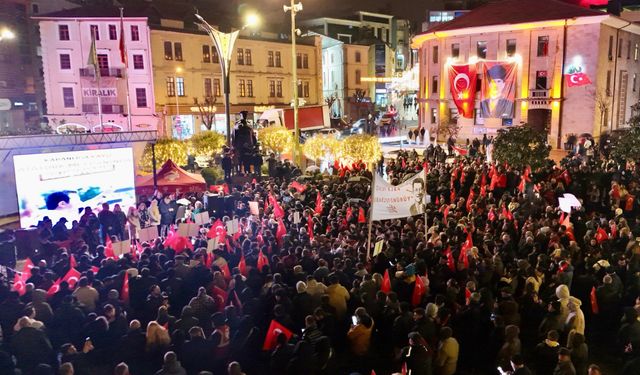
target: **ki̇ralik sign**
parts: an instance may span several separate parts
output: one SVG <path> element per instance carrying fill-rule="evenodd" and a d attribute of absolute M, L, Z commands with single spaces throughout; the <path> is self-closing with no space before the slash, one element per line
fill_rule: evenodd
<path fill-rule="evenodd" d="M 113 97 L 113 98 L 117 97 L 117 92 L 116 88 L 84 88 L 83 91 L 83 97 Z"/>

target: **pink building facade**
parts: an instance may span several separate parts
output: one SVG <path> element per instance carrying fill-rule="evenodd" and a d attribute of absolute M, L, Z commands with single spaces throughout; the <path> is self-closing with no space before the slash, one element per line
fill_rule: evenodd
<path fill-rule="evenodd" d="M 121 20 L 116 14 L 96 17 L 79 16 L 72 10 L 54 13 L 35 18 L 39 21 L 41 39 L 44 79 L 47 107 L 47 116 L 50 126 L 59 132 L 80 131 L 104 132 L 117 131 L 145 131 L 156 130 L 159 118 L 155 115 L 155 108 L 149 26 L 146 17 L 125 17 L 123 22 L 124 42 L 128 66 L 123 63 L 121 56 Z M 94 33 L 100 79 L 96 78 L 94 66 L 88 64 L 92 41 Z"/>

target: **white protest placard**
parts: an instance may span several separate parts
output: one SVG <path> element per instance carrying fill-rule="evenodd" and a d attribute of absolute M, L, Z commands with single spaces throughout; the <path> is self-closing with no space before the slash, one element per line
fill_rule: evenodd
<path fill-rule="evenodd" d="M 209 215 L 207 211 L 206 211 L 196 214 L 195 215 L 195 223 L 199 225 L 208 224 L 210 220 L 210 219 Z"/>
<path fill-rule="evenodd" d="M 563 212 L 567 213 L 571 213 L 572 207 L 571 203 L 568 199 L 561 197 L 559 199 L 558 197 L 559 203 L 559 207 Z"/>
<path fill-rule="evenodd" d="M 299 224 L 301 221 L 301 217 L 300 213 L 296 211 L 297 212 L 294 212 L 293 218 L 294 224 Z"/>
<path fill-rule="evenodd" d="M 115 256 L 120 258 L 123 254 L 130 253 L 131 249 L 131 244 L 130 240 L 125 240 L 123 241 L 117 242 L 113 242 L 112 244 L 112 248 Z"/>
<path fill-rule="evenodd" d="M 175 221 L 176 223 L 180 220 L 184 218 L 186 210 L 185 206 L 179 206 L 175 217 Z"/>
<path fill-rule="evenodd" d="M 571 206 L 572 207 L 580 208 L 582 205 L 580 201 L 575 197 L 575 195 L 569 193 L 565 193 L 563 196 L 568 202 Z"/>
<path fill-rule="evenodd" d="M 207 242 L 207 253 L 211 253 L 213 250 L 217 248 L 217 238 L 212 238 L 214 239 L 209 239 Z"/>
<path fill-rule="evenodd" d="M 424 214 L 426 202 L 426 189 L 425 170 L 422 171 L 400 185 L 394 186 L 385 181 L 379 174 L 375 173 L 375 188 L 372 199 L 372 220 L 384 220 L 409 217 Z"/>
<path fill-rule="evenodd" d="M 199 225 L 194 223 L 180 223 L 178 227 L 178 233 L 180 236 L 187 237 L 194 237 L 198 235 L 199 233 Z"/>
<path fill-rule="evenodd" d="M 259 216 L 259 206 L 257 201 L 250 201 L 248 203 L 251 215 Z"/>
<path fill-rule="evenodd" d="M 159 226 L 156 225 L 141 229 L 139 232 L 139 238 L 141 242 L 146 242 L 150 243 L 154 241 L 158 236 L 158 227 Z"/>

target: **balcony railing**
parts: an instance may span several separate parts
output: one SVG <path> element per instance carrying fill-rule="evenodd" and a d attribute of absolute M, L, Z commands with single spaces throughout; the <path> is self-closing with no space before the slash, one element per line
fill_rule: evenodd
<path fill-rule="evenodd" d="M 120 114 L 124 113 L 123 109 L 124 107 L 123 105 L 119 105 L 103 104 L 102 107 L 102 114 Z M 83 113 L 95 114 L 99 113 L 98 108 L 98 104 L 83 104 L 82 107 Z"/>
<path fill-rule="evenodd" d="M 539 108 L 545 109 L 551 104 L 551 100 L 549 96 L 549 90 L 543 89 L 530 89 L 529 103 L 529 107 L 534 109 Z"/>
<path fill-rule="evenodd" d="M 100 68 L 99 71 L 101 77 L 108 77 L 123 78 L 123 69 L 119 68 Z M 83 77 L 91 77 L 91 78 L 95 77 L 95 73 L 93 68 L 80 68 L 80 76 Z"/>

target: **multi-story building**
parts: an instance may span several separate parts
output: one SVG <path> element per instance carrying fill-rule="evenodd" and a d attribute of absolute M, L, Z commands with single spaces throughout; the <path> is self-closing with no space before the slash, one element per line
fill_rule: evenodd
<path fill-rule="evenodd" d="M 592 134 L 597 138 L 603 133 L 623 127 L 631 115 L 630 106 L 638 102 L 638 76 L 640 72 L 640 26 L 609 14 L 553 0 L 506 0 L 485 5 L 449 22 L 438 25 L 413 38 L 413 47 L 419 49 L 420 58 L 419 123 L 433 132 L 440 126 L 455 122 L 460 126 L 460 138 L 470 138 L 494 134 L 505 127 L 525 123 L 547 131 L 549 142 L 553 147 L 561 148 L 570 135 Z M 506 81 L 505 70 L 486 70 L 498 63 L 514 67 L 514 76 Z M 483 117 L 484 108 L 495 108 L 496 104 L 507 104 L 503 113 Z M 462 116 L 456 102 L 466 101 L 468 118 Z M 469 80 L 474 70 L 478 73 L 475 91 Z M 512 87 L 511 97 L 507 96 L 504 87 Z M 458 73 L 453 73 L 453 83 L 449 77 L 455 65 Z M 459 94 L 453 98 L 452 90 Z M 483 69 L 489 74 L 482 76 Z"/>
<path fill-rule="evenodd" d="M 118 8 L 112 7 L 103 8 L 88 7 L 65 10 L 34 17 L 39 21 L 43 64 L 43 73 L 49 124 L 54 128 L 79 127 L 90 131 L 155 130 L 159 121 L 155 114 L 149 28 L 146 16 L 126 12 L 123 21 L 124 36 L 121 32 L 121 22 Z M 88 64 L 93 39 L 95 39 L 98 73 Z M 120 47 L 121 37 L 124 41 L 127 65 L 122 61 Z"/>
<path fill-rule="evenodd" d="M 224 81 L 221 73 L 217 51 L 209 36 L 194 29 L 180 20 L 163 19 L 159 26 L 151 26 L 151 44 L 156 104 L 156 112 L 164 120 L 162 128 L 167 134 L 184 138 L 203 130 L 203 125 L 201 109 L 195 102 L 203 103 L 206 98 L 213 98 L 215 108 L 211 127 L 222 133 L 226 133 L 225 109 L 223 94 Z M 235 49 L 230 68 L 230 106 L 233 122 L 236 115 L 246 110 L 250 120 L 257 121 L 262 113 L 269 109 L 278 109 L 291 107 L 293 94 L 292 70 L 292 49 L 290 40 L 277 34 L 247 30 L 242 30 L 235 44 Z M 297 39 L 297 55 L 296 64 L 298 83 L 297 87 L 300 104 L 309 105 L 324 104 L 322 93 L 321 42 L 319 37 L 303 37 Z M 207 105 L 209 116 L 211 111 Z"/>

